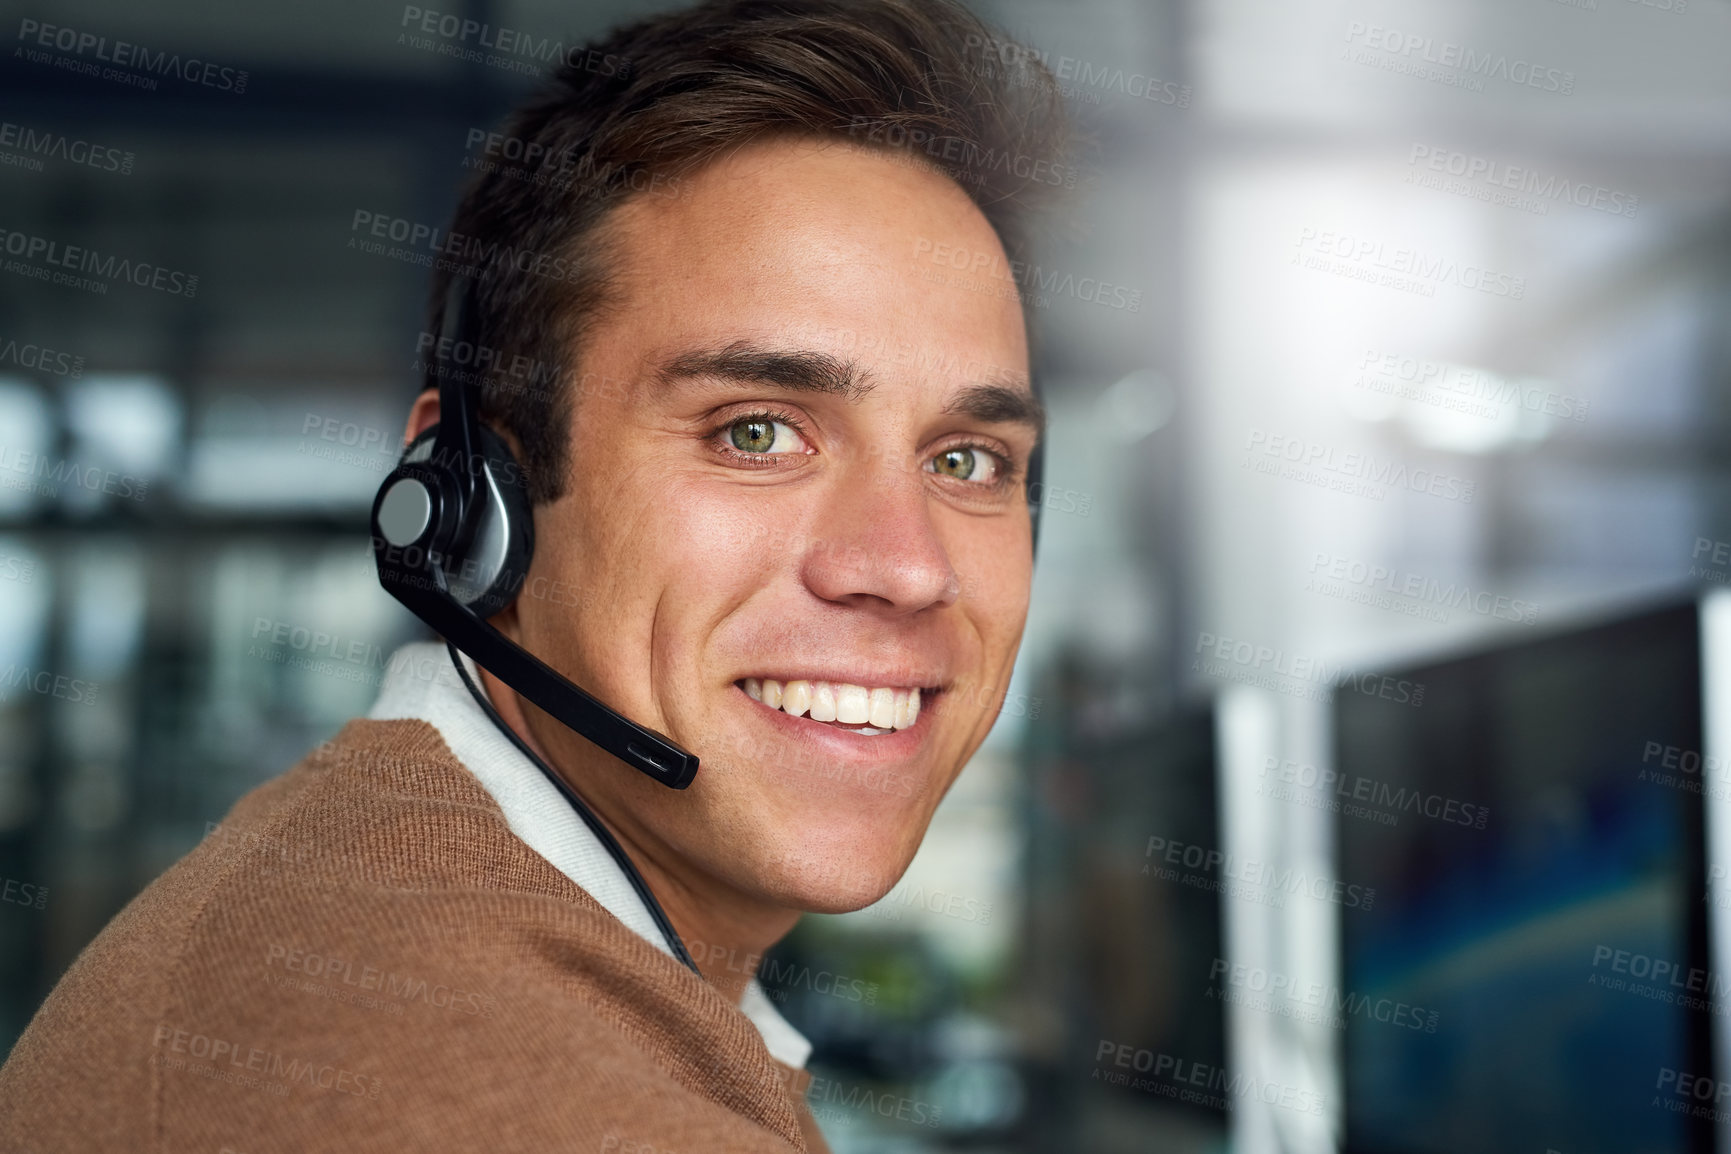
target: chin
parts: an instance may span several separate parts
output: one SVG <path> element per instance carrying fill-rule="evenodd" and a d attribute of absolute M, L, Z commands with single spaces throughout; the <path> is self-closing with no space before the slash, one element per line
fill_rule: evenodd
<path fill-rule="evenodd" d="M 832 826 L 817 836 L 792 832 L 780 843 L 788 848 L 779 860 L 760 863 L 759 886 L 779 904 L 806 912 L 831 914 L 851 912 L 873 904 L 890 891 L 905 872 L 918 846 L 918 838 L 906 835 L 906 822 L 899 826 L 886 826 L 880 823 L 849 822 L 839 828 Z M 759 844 L 775 844 L 768 836 Z M 914 815 L 906 815 L 907 821 L 915 820 Z"/>
<path fill-rule="evenodd" d="M 836 914 L 853 912 L 871 905 L 890 892 L 905 871 L 905 864 L 898 861 L 894 866 L 883 870 L 861 871 L 848 878 L 816 876 L 822 871 L 813 871 L 813 876 L 800 876 L 788 879 L 794 887 L 786 904 L 809 913 Z"/>

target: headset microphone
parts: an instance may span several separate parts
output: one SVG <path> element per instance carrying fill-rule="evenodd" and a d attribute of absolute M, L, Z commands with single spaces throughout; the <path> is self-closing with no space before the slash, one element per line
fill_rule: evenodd
<path fill-rule="evenodd" d="M 479 422 L 479 371 L 470 385 L 453 366 L 435 369 L 439 354 L 466 342 L 475 349 L 470 279 L 454 275 L 446 297 L 438 346 L 429 351 L 427 371 L 440 393 L 439 425 L 412 441 L 396 469 L 383 482 L 372 506 L 371 530 L 380 584 L 425 623 L 513 690 L 592 743 L 668 787 L 683 790 L 695 778 L 700 759 L 663 736 L 617 713 L 500 633 L 487 619 L 514 601 L 522 586 L 534 548 L 532 520 L 524 473 L 501 438 Z"/>

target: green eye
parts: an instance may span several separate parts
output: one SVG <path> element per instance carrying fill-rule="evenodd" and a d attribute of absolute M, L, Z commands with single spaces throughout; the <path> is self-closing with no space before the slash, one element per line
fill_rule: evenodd
<path fill-rule="evenodd" d="M 776 435 L 775 422 L 765 419 L 753 418 L 735 422 L 730 428 L 730 436 L 733 446 L 740 451 L 755 454 L 768 453 L 774 446 Z"/>
<path fill-rule="evenodd" d="M 932 468 L 934 472 L 964 480 L 979 480 L 977 474 L 988 460 L 985 456 L 970 448 L 958 447 L 940 453 L 932 459 Z"/>
<path fill-rule="evenodd" d="M 802 454 L 812 452 L 792 419 L 777 419 L 773 414 L 760 412 L 739 417 L 713 435 L 718 438 L 725 432 L 728 446 L 735 452 L 755 456 Z"/>
<path fill-rule="evenodd" d="M 970 478 L 975 466 L 975 454 L 970 449 L 952 449 L 939 454 L 934 460 L 934 468 L 936 472 L 964 479 Z"/>

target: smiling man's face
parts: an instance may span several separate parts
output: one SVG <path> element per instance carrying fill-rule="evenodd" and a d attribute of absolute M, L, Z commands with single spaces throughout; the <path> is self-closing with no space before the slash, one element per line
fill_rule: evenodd
<path fill-rule="evenodd" d="M 565 495 L 535 510 L 536 550 L 527 589 L 569 591 L 558 597 L 523 596 L 500 624 L 538 656 L 634 720 L 661 731 L 702 758 L 695 784 L 677 793 L 617 765 L 544 714 L 526 706 L 533 737 L 640 856 L 695 889 L 718 885 L 776 906 L 829 912 L 857 908 L 885 894 L 911 861 L 936 806 L 993 724 L 1024 627 L 1031 574 L 1030 524 L 1021 483 L 1038 433 L 1022 316 L 995 231 L 963 192 L 944 176 L 845 143 L 783 138 L 753 144 L 699 170 L 677 198 L 637 197 L 612 214 L 615 302 L 594 317 L 583 342 L 570 430 L 572 461 Z M 994 256 L 999 275 L 959 273 L 928 258 L 941 245 Z"/>

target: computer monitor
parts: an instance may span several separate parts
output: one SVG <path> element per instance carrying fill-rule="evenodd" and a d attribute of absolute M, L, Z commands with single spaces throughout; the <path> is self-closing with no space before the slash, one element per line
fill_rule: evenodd
<path fill-rule="evenodd" d="M 1375 906 L 1342 920 L 1342 989 L 1372 1005 L 1406 1005 L 1421 1012 L 1421 1025 L 1368 1013 L 1346 1014 L 1342 1051 L 1346 1154 L 1709 1154 L 1728 1128 L 1711 1111 L 1731 1109 L 1731 1088 L 1714 1059 L 1713 1022 L 1731 1011 L 1731 986 L 1711 955 L 1704 805 L 1731 788 L 1706 738 L 1703 701 L 1705 655 L 1724 646 L 1703 641 L 1703 605 L 1693 598 L 1593 625 L 1390 672 L 1426 687 L 1421 707 L 1359 694 L 1340 694 L 1334 704 L 1337 843 L 1341 877 L 1376 890 Z"/>

